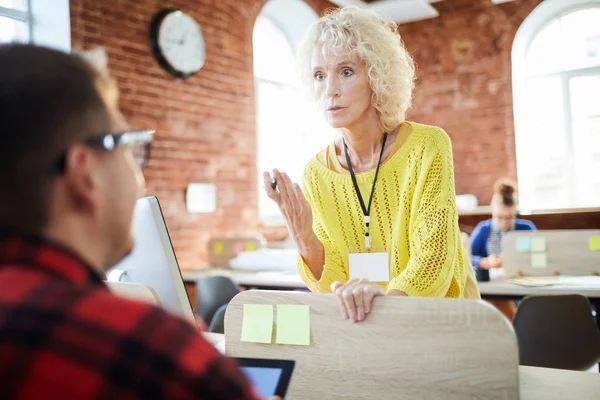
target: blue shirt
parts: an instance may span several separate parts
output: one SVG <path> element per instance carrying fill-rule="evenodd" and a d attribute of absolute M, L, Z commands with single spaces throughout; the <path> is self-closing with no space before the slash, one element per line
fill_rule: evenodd
<path fill-rule="evenodd" d="M 489 238 L 492 226 L 492 219 L 488 219 L 488 220 L 480 222 L 476 227 L 470 237 L 471 247 L 471 262 L 474 267 L 478 267 L 481 259 L 489 256 L 487 249 L 487 242 Z M 521 231 L 527 231 L 525 230 L 533 231 L 537 229 L 533 223 L 527 220 L 517 219 L 514 226 L 514 230 Z"/>

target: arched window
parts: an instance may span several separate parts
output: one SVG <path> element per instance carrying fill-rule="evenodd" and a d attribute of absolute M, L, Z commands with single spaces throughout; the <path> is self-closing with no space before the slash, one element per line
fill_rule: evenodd
<path fill-rule="evenodd" d="M 270 171 L 274 168 L 287 172 L 294 181 L 300 183 L 303 169 L 308 160 L 333 139 L 333 134 L 313 107 L 300 85 L 295 58 L 295 48 L 305 30 L 318 18 L 309 6 L 298 0 L 270 0 L 265 6 L 256 21 L 253 34 L 254 66 L 257 118 L 257 163 L 259 203 L 259 220 L 264 225 L 281 225 L 283 221 L 276 204 L 266 197 L 263 186 L 262 171 Z"/>
<path fill-rule="evenodd" d="M 0 0 L 0 43 L 13 42 L 18 42 L 25 43 L 29 42 L 30 32 L 30 25 L 29 0 Z"/>
<path fill-rule="evenodd" d="M 548 209 L 596 206 L 600 204 L 600 120 L 600 0 L 555 0 L 542 2 L 527 18 L 517 32 L 512 49 L 516 153 L 521 209 Z"/>

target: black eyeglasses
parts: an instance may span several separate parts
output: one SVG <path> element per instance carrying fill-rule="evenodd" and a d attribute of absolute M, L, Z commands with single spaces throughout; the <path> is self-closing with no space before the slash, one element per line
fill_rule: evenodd
<path fill-rule="evenodd" d="M 155 130 L 133 130 L 123 132 L 103 134 L 85 139 L 81 142 L 87 146 L 100 149 L 107 151 L 111 151 L 119 147 L 130 146 L 132 149 L 133 155 L 139 167 L 142 169 L 146 166 L 150 156 L 151 144 Z M 55 163 L 55 170 L 58 174 L 64 171 L 66 164 L 66 150 Z"/>

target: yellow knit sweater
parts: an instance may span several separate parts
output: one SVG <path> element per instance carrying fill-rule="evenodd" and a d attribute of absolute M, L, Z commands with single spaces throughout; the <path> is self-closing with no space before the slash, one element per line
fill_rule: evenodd
<path fill-rule="evenodd" d="M 479 298 L 473 271 L 461 241 L 456 208 L 451 141 L 442 128 L 407 122 L 411 131 L 406 140 L 381 166 L 371 208 L 370 234 L 373 248 L 384 246 L 389 253 L 391 282 L 382 285 L 388 290 L 394 289 L 402 291 L 411 296 Z M 363 215 L 350 176 L 330 170 L 316 156 L 306 166 L 303 177 L 304 193 L 313 211 L 313 230 L 325 248 L 324 272 L 317 281 L 302 257 L 298 257 L 298 269 L 301 277 L 311 291 L 320 292 L 329 292 L 332 281 L 348 281 L 348 249 L 364 246 L 364 228 Z M 368 199 L 375 174 L 375 170 L 357 174 L 357 180 L 363 197 Z"/>

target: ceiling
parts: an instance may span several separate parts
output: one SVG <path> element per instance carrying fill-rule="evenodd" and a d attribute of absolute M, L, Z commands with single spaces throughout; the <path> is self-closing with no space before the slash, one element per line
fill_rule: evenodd
<path fill-rule="evenodd" d="M 443 0 L 329 0 L 333 3 L 339 6 L 356 5 L 372 9 L 380 14 L 393 20 L 400 24 L 437 17 L 439 15 L 437 11 L 431 4 Z M 495 4 L 512 1 L 515 0 L 489 0 Z"/>

